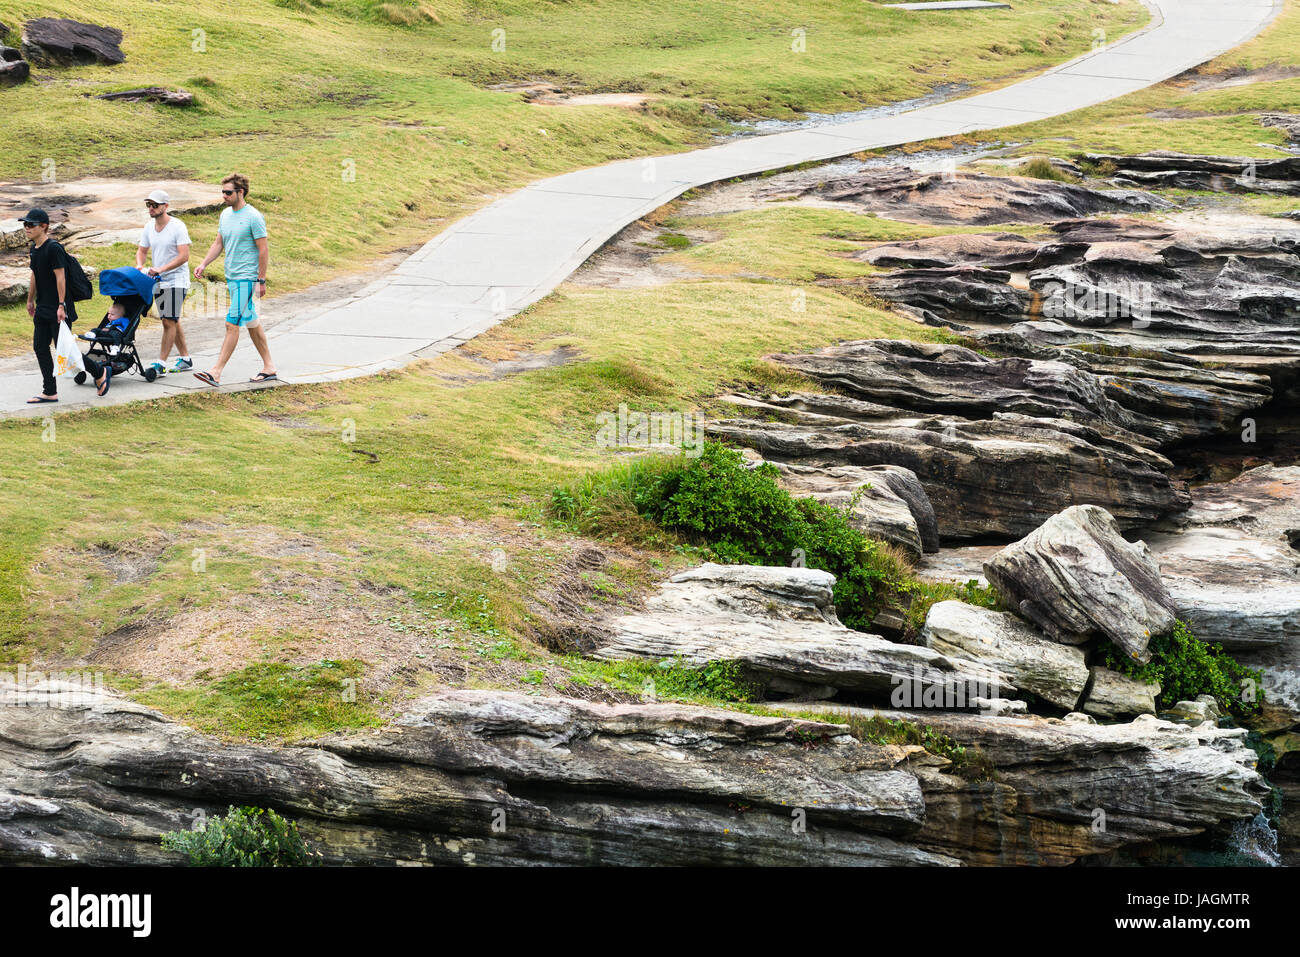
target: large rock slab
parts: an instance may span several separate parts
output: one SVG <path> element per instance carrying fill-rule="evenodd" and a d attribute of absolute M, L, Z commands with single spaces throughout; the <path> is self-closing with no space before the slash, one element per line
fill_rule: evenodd
<path fill-rule="evenodd" d="M 1093 666 L 1090 671 L 1090 681 L 1079 710 L 1104 720 L 1110 720 L 1144 714 L 1154 714 L 1156 710 L 1156 698 L 1161 690 L 1160 684 L 1143 682 L 1102 666 Z"/>
<path fill-rule="evenodd" d="M 809 864 L 952 865 L 955 857 L 918 848 L 908 838 L 923 824 L 924 802 L 918 781 L 893 750 L 857 742 L 836 725 L 674 705 L 615 705 L 488 691 L 452 691 L 421 699 L 392 728 L 331 736 L 306 747 L 274 748 L 222 743 L 170 722 L 155 712 L 105 693 L 62 707 L 43 707 L 49 686 L 23 690 L 19 706 L 0 709 L 0 860 L 12 864 L 184 864 L 183 856 L 160 848 L 159 833 L 190 828 L 198 816 L 221 814 L 229 804 L 270 807 L 298 821 L 301 833 L 326 864 L 805 865 Z M 806 834 L 792 828 L 793 809 L 806 811 Z"/>
<path fill-rule="evenodd" d="M 1135 660 L 1146 662 L 1150 657 L 1147 646 L 1152 637 L 1168 633 L 1175 624 L 1178 609 L 1161 580 L 1160 570 L 1143 543 L 1130 544 L 1123 538 L 1113 517 L 1103 508 L 1091 505 L 1072 507 L 1053 517 L 1025 538 L 1005 548 L 984 565 L 987 579 L 1026 617 L 1059 641 L 1076 645 L 1097 636 L 1107 638 Z"/>
<path fill-rule="evenodd" d="M 1010 675 L 1019 689 L 1033 694 L 1066 711 L 1074 710 L 1090 676 L 1083 650 L 1053 642 L 1011 614 L 950 600 L 935 603 L 928 612 L 921 635 L 923 644 L 941 653 L 982 662 Z"/>
<path fill-rule="evenodd" d="M 1009 538 L 1026 535 L 1065 507 L 1089 502 L 1105 506 L 1124 527 L 1143 525 L 1186 509 L 1189 499 L 1185 486 L 1169 479 L 1170 460 L 1139 443 L 1069 420 L 999 413 L 978 422 L 954 416 L 923 416 L 848 397 L 801 394 L 783 397 L 723 397 L 741 412 L 771 417 L 726 419 L 705 423 L 709 436 L 754 449 L 766 460 L 817 467 L 897 465 L 915 472 L 933 505 L 942 541 L 998 536 Z"/>
<path fill-rule="evenodd" d="M 1184 154 L 1170 151 L 1155 151 L 1138 155 L 1086 154 L 1084 160 L 1114 167 L 1116 178 L 1128 184 L 1151 188 L 1174 188 L 1223 192 L 1300 194 L 1300 158 L 1265 159 Z"/>
<path fill-rule="evenodd" d="M 831 506 L 850 509 L 850 522 L 865 534 L 896 546 L 913 560 L 919 560 L 924 553 L 937 551 L 939 547 L 938 524 L 933 508 L 919 479 L 910 470 L 894 466 L 856 467 L 852 466 L 824 469 L 778 463 L 773 463 L 780 472 L 782 484 L 798 497 L 811 497 Z"/>
<path fill-rule="evenodd" d="M 928 762 L 911 762 L 925 793 L 926 819 L 918 839 L 924 847 L 979 865 L 1064 865 L 1131 845 L 1184 838 L 1211 830 L 1223 832 L 1259 813 L 1269 786 L 1256 771 L 1256 755 L 1245 743 L 1246 729 L 1190 728 L 1145 715 L 1127 723 L 1105 725 L 1042 717 L 993 717 L 942 712 L 921 713 L 848 708 L 833 704 L 796 706 L 801 710 L 821 712 L 831 721 L 842 715 L 875 716 L 927 726 L 982 754 L 996 768 L 996 780 L 966 780 Z"/>
<path fill-rule="evenodd" d="M 900 644 L 844 627 L 834 613 L 832 591 L 835 579 L 829 572 L 812 569 L 708 564 L 673 576 L 646 600 L 644 608 L 607 621 L 584 652 L 605 660 L 637 658 L 679 660 L 694 667 L 717 661 L 736 661 L 771 690 L 790 694 L 829 688 L 888 701 L 913 689 L 920 695 L 931 691 L 965 707 L 983 707 L 994 698 L 1014 697 L 1016 683 L 1000 669 L 912 645 Z"/>
<path fill-rule="evenodd" d="M 123 37 L 122 31 L 115 28 L 97 26 L 68 19 L 37 18 L 26 21 L 23 28 L 22 51 L 25 58 L 32 63 L 41 66 L 63 66 L 92 63 L 113 65 L 124 62 L 126 58 L 120 47 Z"/>
<path fill-rule="evenodd" d="M 868 340 L 844 343 L 802 355 L 776 355 L 771 358 L 818 381 L 859 398 L 917 412 L 952 414 L 985 419 L 998 412 L 1071 420 L 1091 424 L 1102 422 L 1125 434 L 1146 436 L 1154 444 L 1181 437 L 1181 431 L 1154 415 L 1137 415 L 1107 395 L 1105 383 L 1090 371 L 1064 362 L 1011 357 L 994 360 L 962 346 L 897 340 Z"/>

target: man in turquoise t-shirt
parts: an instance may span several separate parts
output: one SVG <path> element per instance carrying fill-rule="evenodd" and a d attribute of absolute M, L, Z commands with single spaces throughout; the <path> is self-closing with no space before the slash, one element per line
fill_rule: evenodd
<path fill-rule="evenodd" d="M 225 276 L 229 300 L 225 335 L 217 362 L 207 371 L 193 374 L 208 385 L 219 386 L 222 371 L 236 348 L 241 326 L 246 329 L 263 362 L 263 369 L 249 381 L 262 382 L 277 378 L 265 331 L 261 328 L 254 300 L 265 295 L 269 250 L 265 221 L 261 214 L 245 200 L 249 191 L 249 180 L 241 174 L 231 174 L 222 180 L 222 196 L 226 207 L 220 216 L 217 236 L 204 259 L 194 270 L 195 278 L 202 279 L 205 268 L 224 250 Z"/>

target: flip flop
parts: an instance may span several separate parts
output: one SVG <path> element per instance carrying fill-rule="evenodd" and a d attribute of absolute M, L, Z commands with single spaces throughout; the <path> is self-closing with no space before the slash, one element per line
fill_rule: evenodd
<path fill-rule="evenodd" d="M 193 372 L 194 377 L 198 379 L 205 384 L 214 387 L 218 387 L 220 383 L 206 371 Z"/>
<path fill-rule="evenodd" d="M 59 401 L 57 397 L 50 397 L 43 395 L 38 395 L 27 400 L 27 404 L 51 403 L 55 403 Z"/>
<path fill-rule="evenodd" d="M 250 378 L 249 382 L 263 382 L 277 379 L 277 373 L 274 372 L 270 373 L 260 372 Z"/>
<path fill-rule="evenodd" d="M 111 381 L 112 369 L 111 365 L 105 365 L 104 369 L 103 382 L 97 386 L 97 396 L 102 397 L 108 393 Z"/>

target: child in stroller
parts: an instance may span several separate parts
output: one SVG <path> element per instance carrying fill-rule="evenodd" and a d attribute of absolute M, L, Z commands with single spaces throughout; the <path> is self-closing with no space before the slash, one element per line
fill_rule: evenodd
<path fill-rule="evenodd" d="M 150 383 L 156 378 L 157 369 L 145 367 L 136 350 L 135 333 L 141 320 L 148 312 L 154 297 L 154 288 L 158 280 L 135 267 L 103 270 L 99 276 L 100 293 L 113 298 L 110 309 L 95 329 L 82 334 L 79 338 L 92 343 L 83 357 L 86 373 L 78 373 L 73 379 L 79 384 L 85 383 L 88 374 L 94 378 L 100 396 L 107 393 L 113 375 L 137 370 Z"/>

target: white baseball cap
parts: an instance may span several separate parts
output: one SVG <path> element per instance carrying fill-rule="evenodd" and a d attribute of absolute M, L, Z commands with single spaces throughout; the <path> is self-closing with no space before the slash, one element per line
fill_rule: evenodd
<path fill-rule="evenodd" d="M 169 197 L 168 193 L 160 189 L 156 189 L 150 193 L 147 197 L 148 200 L 159 204 L 165 204 L 169 203 Z"/>

